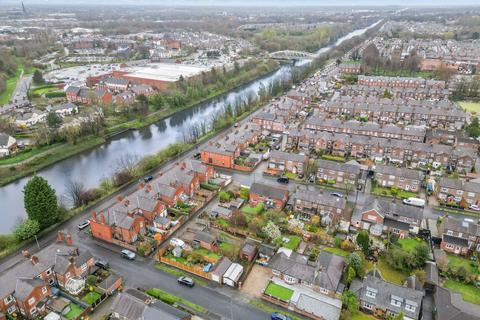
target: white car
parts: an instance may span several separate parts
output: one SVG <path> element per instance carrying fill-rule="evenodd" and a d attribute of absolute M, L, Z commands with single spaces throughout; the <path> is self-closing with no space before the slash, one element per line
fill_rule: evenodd
<path fill-rule="evenodd" d="M 469 206 L 469 209 L 476 211 L 480 211 L 480 206 L 478 205 L 473 204 Z"/>
<path fill-rule="evenodd" d="M 176 247 L 181 247 L 181 248 L 185 247 L 185 242 L 183 240 L 176 238 L 172 238 L 169 243 L 170 243 L 171 246 Z"/>

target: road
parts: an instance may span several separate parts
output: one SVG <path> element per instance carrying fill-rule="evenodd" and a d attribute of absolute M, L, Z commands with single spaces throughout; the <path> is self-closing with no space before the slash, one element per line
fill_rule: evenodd
<path fill-rule="evenodd" d="M 11 99 L 10 99 L 13 104 L 17 105 L 21 105 L 29 102 L 27 94 L 29 89 L 32 82 L 32 75 L 29 75 L 25 76 L 22 70 L 22 74 L 17 82 L 16 87 L 12 94 Z"/>

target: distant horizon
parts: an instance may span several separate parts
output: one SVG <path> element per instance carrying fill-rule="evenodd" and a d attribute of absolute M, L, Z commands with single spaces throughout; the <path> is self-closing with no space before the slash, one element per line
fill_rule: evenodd
<path fill-rule="evenodd" d="M 389 7 L 393 6 L 404 7 L 466 7 L 464 6 L 476 7 L 480 7 L 480 1 L 476 0 L 459 0 L 455 1 L 449 0 L 358 0 L 338 0 L 334 2 L 330 1 L 306 0 L 300 0 L 296 1 L 290 0 L 267 0 L 263 1 L 245 0 L 241 1 L 237 0 L 137 0 L 118 0 L 114 1 L 108 0 L 98 0 L 94 1 L 90 0 L 24 0 L 23 3 L 27 6 L 31 5 L 34 6 L 42 5 L 49 6 L 89 6 L 146 6 L 173 7 L 192 6 L 215 7 Z M 13 6 L 20 5 L 21 0 L 0 0 L 6 5 Z"/>

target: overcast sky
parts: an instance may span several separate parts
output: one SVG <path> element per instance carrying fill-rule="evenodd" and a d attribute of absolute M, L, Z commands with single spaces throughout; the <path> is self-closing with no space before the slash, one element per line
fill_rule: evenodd
<path fill-rule="evenodd" d="M 412 6 L 449 6 L 472 5 L 480 6 L 480 0 L 337 0 L 333 1 L 319 0 L 24 0 L 25 5 L 34 4 L 45 4 L 68 5 L 82 4 L 121 5 L 204 5 L 227 6 L 236 6 L 240 5 L 245 6 L 311 6 L 370 6 L 374 5 L 379 6 L 391 5 Z M 21 0 L 0 0 L 0 3 L 19 4 Z"/>

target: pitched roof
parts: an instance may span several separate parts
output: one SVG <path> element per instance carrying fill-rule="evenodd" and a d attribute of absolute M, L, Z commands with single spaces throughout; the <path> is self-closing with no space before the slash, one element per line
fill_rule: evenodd
<path fill-rule="evenodd" d="M 445 234 L 443 234 L 442 241 L 458 246 L 465 247 L 469 247 L 467 239 L 458 237 L 452 236 Z"/>
<path fill-rule="evenodd" d="M 316 191 L 310 190 L 305 190 L 297 189 L 293 197 L 295 201 L 300 200 L 313 203 L 331 207 L 336 208 L 344 209 L 346 206 L 346 200 L 343 198 L 336 197 L 329 194 L 322 193 L 317 190 Z"/>
<path fill-rule="evenodd" d="M 464 301 L 460 294 L 454 293 L 447 289 L 438 286 L 435 293 L 434 297 L 435 301 L 436 311 L 437 320 L 480 320 L 480 307 Z"/>
<path fill-rule="evenodd" d="M 251 185 L 250 192 L 252 194 L 256 194 L 262 197 L 267 197 L 267 198 L 283 200 L 286 197 L 288 197 L 288 190 L 279 186 L 267 185 L 268 184 L 256 183 L 256 182 Z"/>
<path fill-rule="evenodd" d="M 315 276 L 315 269 L 313 266 L 307 265 L 307 259 L 305 256 L 296 254 L 295 252 L 292 252 L 290 256 L 287 256 L 285 252 L 281 252 L 274 255 L 268 264 L 272 267 L 270 268 L 277 270 L 282 273 L 292 277 L 309 283 L 313 283 Z"/>
<path fill-rule="evenodd" d="M 315 280 L 315 283 L 322 288 L 324 288 L 332 291 L 336 291 L 342 277 L 344 266 L 345 268 L 345 259 L 342 257 L 322 250 L 317 260 L 317 265 L 319 268 L 319 272 Z"/>

